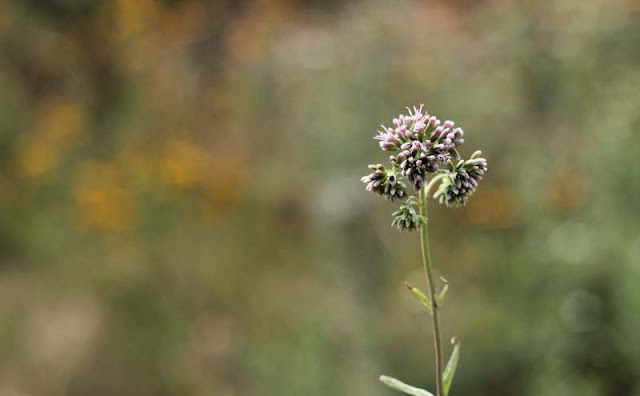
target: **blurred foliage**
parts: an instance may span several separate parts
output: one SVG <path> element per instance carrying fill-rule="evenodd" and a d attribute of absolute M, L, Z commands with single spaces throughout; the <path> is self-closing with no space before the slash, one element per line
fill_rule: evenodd
<path fill-rule="evenodd" d="M 6 0 L 0 6 L 0 395 L 388 395 L 376 378 L 384 372 L 431 390 L 433 366 L 429 324 L 402 283 L 422 284 L 417 235 L 397 233 L 389 224 L 394 207 L 367 194 L 359 180 L 371 158 L 385 158 L 371 137 L 406 105 L 424 102 L 428 111 L 461 124 L 472 147 L 481 147 L 491 166 L 486 181 L 464 210 L 432 207 L 434 260 L 438 272 L 452 282 L 443 317 L 445 336 L 458 335 L 464 345 L 453 395 L 640 395 L 640 287 L 640 210 L 640 134 L 640 8 L 634 0 L 485 1 L 359 1 Z"/>

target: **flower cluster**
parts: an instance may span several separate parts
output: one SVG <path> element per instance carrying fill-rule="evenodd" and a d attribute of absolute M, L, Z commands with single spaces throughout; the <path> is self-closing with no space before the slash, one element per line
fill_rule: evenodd
<path fill-rule="evenodd" d="M 404 197 L 406 194 L 406 185 L 401 181 L 399 181 L 395 172 L 387 170 L 383 165 L 378 164 L 376 165 L 369 165 L 369 169 L 373 172 L 368 175 L 361 178 L 362 182 L 367 184 L 366 188 L 367 190 L 383 196 L 393 201 L 395 199 Z"/>
<path fill-rule="evenodd" d="M 423 187 L 427 174 L 437 171 L 439 167 L 439 163 L 443 163 L 450 159 L 453 152 L 457 156 L 456 148 L 464 143 L 463 137 L 464 133 L 461 128 L 454 128 L 454 122 L 448 120 L 440 125 L 440 120 L 423 112 L 423 104 L 418 108 L 414 106 L 412 110 L 407 108 L 409 115 L 400 115 L 392 121 L 394 127 L 388 128 L 383 125 L 375 139 L 380 140 L 380 147 L 386 151 L 400 151 L 397 155 L 390 157 L 391 164 L 400 169 L 403 176 L 407 177 L 417 191 Z"/>
<path fill-rule="evenodd" d="M 447 206 L 456 206 L 465 205 L 469 197 L 475 193 L 478 183 L 483 177 L 487 169 L 487 164 L 486 159 L 478 157 L 482 152 L 476 151 L 468 161 L 461 160 L 455 165 L 449 160 L 448 167 L 447 177 L 444 178 L 437 191 L 434 195 L 439 201 Z"/>
<path fill-rule="evenodd" d="M 378 140 L 382 150 L 393 152 L 389 159 L 393 168 L 389 169 L 380 164 L 368 166 L 372 173 L 362 178 L 363 182 L 367 184 L 367 190 L 393 200 L 406 196 L 406 186 L 400 179 L 405 177 L 417 192 L 423 189 L 430 173 L 446 174 L 436 195 L 440 202 L 448 206 L 465 205 L 469 196 L 475 192 L 478 182 L 487 170 L 486 160 L 478 157 L 481 153 L 477 152 L 467 161 L 461 160 L 457 148 L 464 143 L 464 131 L 449 120 L 442 123 L 438 118 L 425 112 L 422 103 L 419 107 L 407 108 L 408 114 L 393 119 L 391 128 L 383 125 L 374 139 Z M 417 203 L 406 202 L 395 215 L 394 224 L 400 229 L 414 229 L 419 223 L 408 208 Z M 458 161 L 455 165 L 452 161 Z"/>
<path fill-rule="evenodd" d="M 380 147 L 386 151 L 396 151 L 400 149 L 402 144 L 408 142 L 416 140 L 420 141 L 424 139 L 426 129 L 430 127 L 435 127 L 439 122 L 436 117 L 423 113 L 423 104 L 419 108 L 413 107 L 413 110 L 407 108 L 409 115 L 400 115 L 392 120 L 393 127 L 388 128 L 381 124 L 382 129 L 374 139 L 380 140 Z"/>
<path fill-rule="evenodd" d="M 407 230 L 410 231 L 419 228 L 421 224 L 426 224 L 427 221 L 425 217 L 417 213 L 415 209 L 411 198 L 416 199 L 411 197 L 408 202 L 400 206 L 399 210 L 393 213 L 394 219 L 392 222 L 392 226 L 396 226 L 399 231 Z"/>

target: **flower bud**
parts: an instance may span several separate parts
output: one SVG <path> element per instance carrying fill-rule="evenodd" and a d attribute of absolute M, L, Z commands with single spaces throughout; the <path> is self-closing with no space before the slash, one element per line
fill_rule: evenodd
<path fill-rule="evenodd" d="M 406 230 L 411 231 L 419 228 L 422 224 L 426 224 L 427 220 L 422 216 L 417 213 L 413 205 L 408 202 L 411 202 L 411 196 L 405 204 L 401 205 L 398 211 L 393 213 L 394 218 L 392 222 L 392 226 L 396 226 L 400 232 Z"/>
<path fill-rule="evenodd" d="M 394 171 L 390 171 L 380 164 L 375 165 L 370 165 L 369 168 L 375 172 L 361 178 L 361 181 L 366 184 L 366 190 L 375 193 L 393 201 L 397 198 L 403 198 L 406 194 L 406 186 L 403 182 L 399 181 Z"/>
<path fill-rule="evenodd" d="M 465 161 L 461 160 L 455 165 L 449 161 L 448 163 L 447 176 L 441 183 L 438 190 L 433 196 L 441 203 L 447 206 L 461 206 L 465 205 L 469 197 L 473 195 L 477 189 L 478 183 L 482 178 L 487 169 L 487 164 L 486 159 L 476 157 L 481 154 L 477 151 L 470 160 Z"/>

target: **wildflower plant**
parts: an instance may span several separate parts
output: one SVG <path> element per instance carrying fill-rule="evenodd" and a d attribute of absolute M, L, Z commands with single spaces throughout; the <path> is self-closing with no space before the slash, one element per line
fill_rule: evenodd
<path fill-rule="evenodd" d="M 371 173 L 362 178 L 367 190 L 382 196 L 392 201 L 406 197 L 405 201 L 393 215 L 392 225 L 401 231 L 419 230 L 424 268 L 428 289 L 427 295 L 412 285 L 406 284 L 409 290 L 431 315 L 434 336 L 436 371 L 436 396 L 448 396 L 460 353 L 460 344 L 457 337 L 452 338 L 453 349 L 447 365 L 443 366 L 439 312 L 448 289 L 448 282 L 441 278 L 444 284 L 440 291 L 436 290 L 429 247 L 428 232 L 427 199 L 435 188 L 433 198 L 448 207 L 463 206 L 474 193 L 487 170 L 487 162 L 477 150 L 466 160 L 462 159 L 457 149 L 464 144 L 464 132 L 450 120 L 442 122 L 434 116 L 425 112 L 422 103 L 419 107 L 407 108 L 408 114 L 392 119 L 392 127 L 383 127 L 373 139 L 379 140 L 380 148 L 391 153 L 389 167 L 379 164 L 368 166 Z M 396 379 L 382 375 L 380 381 L 392 388 L 412 396 L 434 396 L 430 392 L 406 384 Z M 418 196 L 407 195 L 407 183 L 414 188 Z"/>

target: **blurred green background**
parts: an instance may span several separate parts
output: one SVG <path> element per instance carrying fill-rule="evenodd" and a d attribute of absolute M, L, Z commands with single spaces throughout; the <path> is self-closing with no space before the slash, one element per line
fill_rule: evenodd
<path fill-rule="evenodd" d="M 394 395 L 376 380 L 381 372 L 433 391 L 433 352 L 429 320 L 402 284 L 405 279 L 424 288 L 417 234 L 399 233 L 389 225 L 395 206 L 366 192 L 360 180 L 368 164 L 387 160 L 371 136 L 407 106 L 423 102 L 430 113 L 455 120 L 466 132 L 465 156 L 480 147 L 489 161 L 489 173 L 467 208 L 450 210 L 431 203 L 432 243 L 436 271 L 452 285 L 443 312 L 445 340 L 456 334 L 462 339 L 462 355 L 452 395 L 640 395 L 640 3 L 633 0 L 510 1 L 506 0 L 388 1 L 0 0 L 0 395 L 279 395 Z"/>

